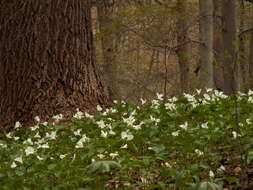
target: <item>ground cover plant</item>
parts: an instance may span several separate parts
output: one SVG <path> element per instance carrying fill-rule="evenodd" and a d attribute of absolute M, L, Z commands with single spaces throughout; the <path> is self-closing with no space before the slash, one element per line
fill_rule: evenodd
<path fill-rule="evenodd" d="M 37 125 L 29 128 L 22 128 L 18 121 L 15 126 L 15 130 L 6 134 L 0 134 L 0 186 L 2 190 L 17 189 L 121 189 L 165 189 L 182 190 L 186 189 L 199 190 L 217 190 L 225 188 L 235 189 L 250 185 L 250 174 L 253 158 L 253 92 L 249 90 L 247 94 L 239 93 L 233 96 L 227 96 L 216 90 L 208 89 L 204 91 L 197 90 L 194 95 L 185 94 L 180 98 L 173 97 L 165 100 L 161 94 L 157 94 L 157 98 L 149 102 L 141 99 L 139 106 L 121 101 L 115 101 L 113 107 L 109 109 L 104 109 L 99 106 L 97 108 L 100 114 L 92 115 L 80 112 L 77 108 L 77 113 L 70 120 L 60 114 L 53 117 L 54 122 L 42 122 L 39 117 L 35 118 Z"/>

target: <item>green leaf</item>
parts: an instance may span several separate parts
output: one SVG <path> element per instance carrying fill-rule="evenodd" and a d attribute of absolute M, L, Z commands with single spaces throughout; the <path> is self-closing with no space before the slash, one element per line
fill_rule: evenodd
<path fill-rule="evenodd" d="M 89 169 L 93 172 L 99 172 L 104 173 L 109 172 L 113 169 L 121 167 L 121 166 L 118 162 L 112 161 L 98 161 L 94 162 L 88 166 L 86 167 Z"/>

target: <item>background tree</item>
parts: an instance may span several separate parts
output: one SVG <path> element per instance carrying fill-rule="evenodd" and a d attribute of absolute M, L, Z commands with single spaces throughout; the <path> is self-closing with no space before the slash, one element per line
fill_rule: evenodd
<path fill-rule="evenodd" d="M 213 76 L 213 0 L 201 0 L 199 1 L 200 21 L 200 35 L 200 65 L 200 75 L 199 79 L 201 89 L 202 88 L 212 88 L 214 87 Z"/>
<path fill-rule="evenodd" d="M 107 94 L 97 72 L 94 60 L 94 51 L 92 39 L 90 8 L 90 1 L 76 0 L 69 1 L 65 0 L 46 0 L 40 1 L 18 0 L 13 1 L 7 0 L 2 0 L 0 4 L 0 79 L 0 126 L 5 127 L 17 121 L 29 123 L 34 116 L 38 115 L 43 118 L 59 113 L 70 115 L 77 108 L 84 110 L 89 110 L 97 104 L 107 104 Z"/>
<path fill-rule="evenodd" d="M 223 33 L 224 55 L 224 89 L 225 93 L 230 94 L 235 93 L 238 89 L 239 91 L 239 68 L 237 60 L 238 47 L 237 28 L 237 18 L 237 0 L 224 0 L 222 1 L 223 23 Z"/>

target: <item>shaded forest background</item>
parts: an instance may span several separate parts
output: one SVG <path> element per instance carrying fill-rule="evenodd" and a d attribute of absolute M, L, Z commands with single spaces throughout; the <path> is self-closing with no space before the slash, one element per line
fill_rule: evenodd
<path fill-rule="evenodd" d="M 184 91 L 190 92 L 199 87 L 200 55 L 199 51 L 201 44 L 199 33 L 199 26 L 201 18 L 199 11 L 199 2 L 196 0 L 179 1 L 174 0 L 168 1 L 154 1 L 150 0 L 142 1 L 122 1 L 118 0 L 112 1 L 101 1 L 96 2 L 92 7 L 93 28 L 96 50 L 96 58 L 107 84 L 111 90 L 113 99 L 120 99 L 137 102 L 141 98 L 152 99 L 157 92 L 163 93 L 167 96 L 177 95 Z M 253 13 L 252 3 L 249 1 L 240 0 L 234 1 L 236 5 L 236 40 L 230 44 L 237 46 L 235 51 L 237 64 L 240 68 L 239 73 L 239 90 L 246 91 L 250 88 L 250 78 L 249 67 L 251 58 L 250 47 L 251 32 Z M 213 42 L 214 88 L 224 91 L 224 62 L 227 52 L 224 51 L 224 40 L 222 39 L 225 31 L 222 4 L 222 0 L 213 0 Z M 188 65 L 189 69 L 187 81 L 189 86 L 187 91 L 180 80 L 183 70 L 179 65 L 182 60 Z M 179 56 L 179 51 L 183 51 L 185 54 L 183 58 Z"/>

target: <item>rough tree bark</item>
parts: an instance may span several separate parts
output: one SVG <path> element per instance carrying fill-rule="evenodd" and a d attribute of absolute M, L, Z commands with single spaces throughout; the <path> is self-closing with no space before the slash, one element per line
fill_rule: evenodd
<path fill-rule="evenodd" d="M 252 21 L 252 25 L 250 37 L 250 48 L 249 63 L 249 88 L 252 89 L 253 89 L 253 23 Z M 250 14 L 252 14 L 251 16 L 253 19 L 253 12 Z"/>
<path fill-rule="evenodd" d="M 0 126 L 6 129 L 16 121 L 30 124 L 33 117 L 37 115 L 46 119 L 54 114 L 61 113 L 69 115 L 77 108 L 84 110 L 88 110 L 98 104 L 104 105 L 108 103 L 108 98 L 106 90 L 101 82 L 95 66 L 91 27 L 90 0 L 45 0 L 41 1 L 27 0 L 1 0 L 0 5 L 0 108 Z"/>
<path fill-rule="evenodd" d="M 239 75 L 238 77 L 239 71 L 239 67 L 237 63 L 238 44 L 237 37 L 237 8 L 236 1 L 238 0 L 224 0 L 222 1 L 223 23 L 223 33 L 224 55 L 224 92 L 227 94 L 232 94 L 239 90 L 239 82 L 238 84 Z"/>
<path fill-rule="evenodd" d="M 189 62 L 189 46 L 187 42 L 188 33 L 186 11 L 187 0 L 177 0 L 177 41 L 178 45 L 177 52 L 178 59 L 180 71 L 180 80 L 181 92 L 185 92 L 189 91 L 190 85 L 189 87 L 190 81 L 190 76 L 189 71 L 190 73 Z"/>
<path fill-rule="evenodd" d="M 200 50 L 200 78 L 199 76 L 200 84 L 200 88 L 213 88 L 214 86 L 213 73 L 213 0 L 199 0 L 200 21 L 200 43 L 201 41 Z"/>

